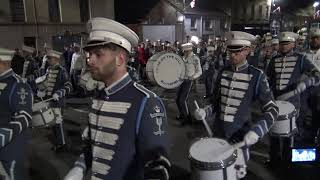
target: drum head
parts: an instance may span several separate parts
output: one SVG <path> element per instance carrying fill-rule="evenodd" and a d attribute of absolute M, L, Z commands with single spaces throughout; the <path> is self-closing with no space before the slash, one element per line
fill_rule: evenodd
<path fill-rule="evenodd" d="M 214 138 L 205 138 L 199 140 L 192 144 L 189 151 L 190 156 L 194 159 L 201 162 L 209 162 L 207 163 L 213 162 L 217 162 L 225 160 L 231 157 L 235 150 L 228 142 L 222 139 Z"/>
<path fill-rule="evenodd" d="M 293 104 L 287 101 L 276 101 L 276 103 L 279 109 L 279 116 L 284 115 L 290 114 L 290 113 L 294 112 L 295 108 Z"/>
<path fill-rule="evenodd" d="M 155 57 L 150 58 L 152 65 L 152 67 L 151 64 L 147 65 L 148 76 L 150 76 L 150 71 L 152 75 L 154 76 L 149 79 L 154 79 L 157 85 L 158 85 L 166 89 L 173 89 L 180 86 L 182 83 L 185 76 L 185 64 L 181 57 L 179 55 L 172 53 L 160 53 L 155 55 L 153 56 Z M 151 70 L 150 65 L 152 68 Z"/>

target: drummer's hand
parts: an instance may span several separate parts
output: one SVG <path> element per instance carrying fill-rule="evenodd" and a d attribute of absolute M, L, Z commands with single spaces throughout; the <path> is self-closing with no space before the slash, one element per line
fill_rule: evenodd
<path fill-rule="evenodd" d="M 250 146 L 258 142 L 259 138 L 259 136 L 253 131 L 249 131 L 244 137 L 244 141 L 247 146 Z"/>
<path fill-rule="evenodd" d="M 55 93 L 52 95 L 53 100 L 58 101 L 59 99 L 59 95 Z"/>
<path fill-rule="evenodd" d="M 202 108 L 198 108 L 200 109 L 196 109 L 194 112 L 194 115 L 195 119 L 200 120 L 201 120 L 205 119 L 206 115 L 206 111 Z"/>
<path fill-rule="evenodd" d="M 301 93 L 306 90 L 306 84 L 304 82 L 300 82 L 297 86 L 296 89 L 297 93 Z"/>
<path fill-rule="evenodd" d="M 73 168 L 72 168 L 64 178 L 64 180 L 82 180 L 84 175 L 83 174 L 83 169 L 80 167 L 75 167 Z"/>
<path fill-rule="evenodd" d="M 41 98 L 45 97 L 46 93 L 42 91 L 37 91 L 37 97 Z"/>

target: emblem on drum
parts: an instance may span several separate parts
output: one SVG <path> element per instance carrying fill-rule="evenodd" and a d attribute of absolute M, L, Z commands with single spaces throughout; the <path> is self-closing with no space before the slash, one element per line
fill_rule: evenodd
<path fill-rule="evenodd" d="M 18 102 L 20 105 L 25 105 L 26 103 L 25 98 L 26 100 L 26 97 L 28 94 L 24 88 L 21 88 L 19 92 L 16 94 L 20 95 L 20 100 L 22 101 Z"/>

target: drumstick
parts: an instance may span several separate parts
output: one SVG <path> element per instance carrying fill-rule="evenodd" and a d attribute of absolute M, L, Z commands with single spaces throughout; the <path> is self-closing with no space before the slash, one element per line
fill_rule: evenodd
<path fill-rule="evenodd" d="M 210 137 L 214 136 L 213 135 L 213 134 L 208 124 L 204 118 L 202 118 L 202 121 L 206 129 L 209 136 Z M 194 103 L 197 109 L 200 109 L 198 104 L 196 100 L 194 100 Z"/>
<path fill-rule="evenodd" d="M 243 141 L 240 142 L 232 145 L 235 149 L 241 148 L 241 147 L 245 146 L 245 142 Z"/>
<path fill-rule="evenodd" d="M 44 100 L 41 98 L 41 99 L 43 103 L 46 102 L 53 100 L 53 98 L 51 98 Z"/>
<path fill-rule="evenodd" d="M 299 94 L 295 91 L 297 90 L 293 90 L 289 92 L 281 95 L 276 98 L 279 100 L 286 100 L 296 95 L 297 94 Z"/>

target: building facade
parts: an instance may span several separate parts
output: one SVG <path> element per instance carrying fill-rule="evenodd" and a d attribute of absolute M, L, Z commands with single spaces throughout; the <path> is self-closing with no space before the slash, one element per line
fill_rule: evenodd
<path fill-rule="evenodd" d="M 249 32 L 253 34 L 260 34 L 264 33 L 269 30 L 269 23 L 271 8 L 271 0 L 233 0 L 232 3 L 232 30 L 236 30 L 245 31 Z"/>
<path fill-rule="evenodd" d="M 173 0 L 160 0 L 158 4 L 153 8 L 145 18 L 142 24 L 142 35 L 143 39 L 148 39 L 155 40 L 160 39 L 162 40 L 186 42 L 191 36 L 196 36 L 205 40 L 210 37 L 221 36 L 230 29 L 231 21 L 231 16 L 225 12 L 221 10 L 203 10 L 196 7 L 192 9 L 185 1 Z M 161 31 L 157 33 L 153 33 L 151 37 L 151 33 L 144 33 L 151 31 L 154 25 L 154 29 L 159 28 L 159 26 L 166 26 L 170 27 L 171 32 L 173 28 L 174 33 L 169 32 Z M 169 39 L 165 39 L 160 37 L 171 38 Z M 165 36 L 169 33 L 171 36 Z"/>
<path fill-rule="evenodd" d="M 62 42 L 54 42 L 60 39 L 60 40 L 65 36 L 77 35 L 81 36 L 86 30 L 85 22 L 92 17 L 105 17 L 114 19 L 114 0 L 0 0 L 0 31 L 1 35 L 0 42 L 0 46 L 13 49 L 14 48 L 20 48 L 23 44 L 35 47 L 41 50 L 45 44 L 54 48 Z"/>

